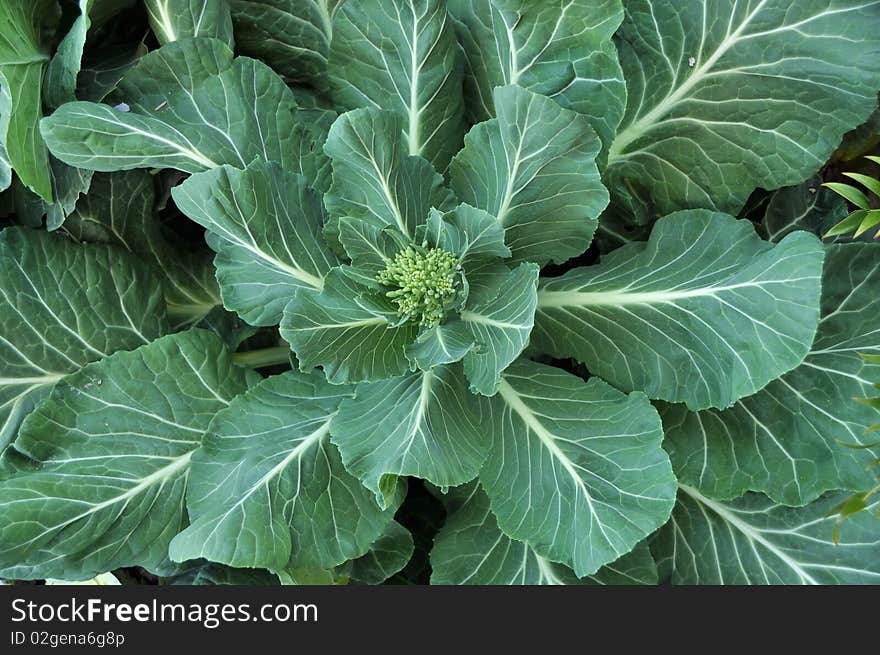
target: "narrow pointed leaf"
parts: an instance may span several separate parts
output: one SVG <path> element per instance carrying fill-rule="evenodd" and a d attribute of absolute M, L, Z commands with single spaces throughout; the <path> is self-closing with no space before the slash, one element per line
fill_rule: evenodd
<path fill-rule="evenodd" d="M 851 185 L 842 183 L 825 183 L 824 186 L 830 189 L 861 209 L 867 211 L 870 207 L 870 202 L 864 192 L 857 188 Z"/>
<path fill-rule="evenodd" d="M 844 175 L 860 183 L 875 195 L 880 197 L 880 180 L 874 178 L 870 176 L 858 173 L 850 172 L 843 172 Z"/>
<path fill-rule="evenodd" d="M 865 214 L 860 223 L 858 229 L 853 233 L 853 238 L 857 238 L 873 227 L 880 223 L 880 210 L 870 210 Z"/>
<path fill-rule="evenodd" d="M 857 210 L 833 226 L 822 235 L 825 238 L 835 237 L 851 233 L 859 227 L 864 219 L 868 215 L 868 211 L 864 210 Z"/>

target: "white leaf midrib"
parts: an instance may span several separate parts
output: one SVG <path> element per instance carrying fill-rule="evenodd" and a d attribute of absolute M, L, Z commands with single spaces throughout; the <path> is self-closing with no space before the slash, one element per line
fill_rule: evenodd
<path fill-rule="evenodd" d="M 760 280 L 694 289 L 646 291 L 642 292 L 619 289 L 592 292 L 576 291 L 538 291 L 538 308 L 546 308 L 576 306 L 621 306 L 637 304 L 665 304 L 698 297 L 716 297 L 723 293 L 749 287 L 761 288 L 775 284 L 786 285 L 812 278 L 792 278 L 784 280 Z"/>
<path fill-rule="evenodd" d="M 736 44 L 742 34 L 751 22 L 760 12 L 769 0 L 760 0 L 757 6 L 743 21 L 736 30 L 726 36 L 708 59 L 697 67 L 682 85 L 668 94 L 648 112 L 620 131 L 609 149 L 608 162 L 609 166 L 623 155 L 626 148 L 633 142 L 654 126 L 654 124 L 683 100 L 692 89 L 705 79 L 720 58 Z M 664 36 L 657 34 L 662 42 Z"/>
<path fill-rule="evenodd" d="M 684 484 L 679 483 L 679 489 L 699 504 L 705 506 L 727 523 L 738 530 L 750 543 L 758 543 L 771 553 L 797 574 L 800 579 L 810 585 L 816 585 L 821 584 L 805 570 L 802 565 L 770 541 L 757 529 L 740 518 L 733 512 L 720 503 L 707 498 L 694 488 Z"/>
<path fill-rule="evenodd" d="M 165 466 L 140 479 L 136 484 L 121 494 L 92 505 L 86 510 L 56 525 L 45 526 L 45 530 L 31 539 L 28 543 L 32 543 L 47 534 L 58 532 L 80 520 L 97 513 L 106 508 L 128 501 L 157 484 L 164 485 L 167 480 L 171 479 L 184 469 L 188 467 L 196 448 L 193 449 L 173 459 Z M 55 500 L 65 500 L 56 496 Z M 19 544 L 19 548 L 28 544 Z M 199 445 L 193 442 L 194 447 Z"/>

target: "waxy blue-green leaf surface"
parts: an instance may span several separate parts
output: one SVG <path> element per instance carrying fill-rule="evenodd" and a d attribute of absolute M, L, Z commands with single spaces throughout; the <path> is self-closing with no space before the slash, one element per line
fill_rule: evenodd
<path fill-rule="evenodd" d="M 409 368 L 404 347 L 415 339 L 417 326 L 401 321 L 396 309 L 381 291 L 365 288 L 344 269 L 336 268 L 325 277 L 323 290 L 319 292 L 301 288 L 285 309 L 281 324 L 281 334 L 297 355 L 302 371 L 321 365 L 330 383 L 341 383 L 383 380 L 403 374 Z"/>
<path fill-rule="evenodd" d="M 152 264 L 155 274 L 162 279 L 169 318 L 174 329 L 198 323 L 215 310 L 222 310 L 219 291 L 208 253 L 185 253 L 179 245 L 171 243 L 164 232 L 157 212 L 153 176 L 143 169 L 110 173 L 98 173 L 93 176 L 88 193 L 82 196 L 76 205 L 75 210 L 64 222 L 64 231 L 80 242 L 100 242 L 115 245 L 136 254 Z"/>
<path fill-rule="evenodd" d="M 832 494 L 803 507 L 785 507 L 759 494 L 752 493 L 733 501 L 712 500 L 683 484 L 670 522 L 651 540 L 651 548 L 657 561 L 661 580 L 669 580 L 672 584 L 783 585 L 876 585 L 880 579 L 880 523 L 870 510 L 849 518 L 841 528 L 839 543 L 832 542 L 836 505 L 845 500 L 847 494 Z"/>
<path fill-rule="evenodd" d="M 65 102 L 76 100 L 77 79 L 81 64 L 87 34 L 91 23 L 89 15 L 93 0 L 78 0 L 77 5 L 79 13 L 68 32 L 59 45 L 57 51 L 47 66 L 43 83 L 43 102 L 52 107 L 56 107 Z"/>
<path fill-rule="evenodd" d="M 473 484 L 449 492 L 451 502 L 444 497 L 447 506 L 448 518 L 436 538 L 431 552 L 432 584 L 465 585 L 647 585 L 657 583 L 657 570 L 646 542 L 640 542 L 632 551 L 613 563 L 605 565 L 594 574 L 579 578 L 568 567 L 540 556 L 527 544 L 510 538 L 501 531 L 490 508 L 489 499 L 479 485 Z"/>
<path fill-rule="evenodd" d="M 166 562 L 169 540 L 187 524 L 184 502 L 190 462 L 213 416 L 248 388 L 247 370 L 234 366 L 224 344 L 213 334 L 198 329 L 161 338 L 131 352 L 121 352 L 88 366 L 56 386 L 49 397 L 24 423 L 14 449 L 30 459 L 0 483 L 0 502 L 6 508 L 0 517 L 0 574 L 22 578 L 47 577 L 87 579 L 100 572 L 137 564 L 150 569 Z"/>
<path fill-rule="evenodd" d="M 412 534 L 398 522 L 392 521 L 386 525 L 385 531 L 371 546 L 369 551 L 364 555 L 358 558 L 347 562 L 336 569 L 337 574 L 346 576 L 355 581 L 366 584 L 381 584 L 403 569 L 411 559 L 414 551 L 414 544 Z"/>
<path fill-rule="evenodd" d="M 401 118 L 407 154 L 422 156 L 442 173 L 459 147 L 465 130 L 461 92 L 462 66 L 453 27 L 447 13 L 445 0 L 351 0 L 342 4 L 334 18 L 329 60 L 329 80 L 335 100 L 346 109 L 369 107 L 391 111 Z"/>
<path fill-rule="evenodd" d="M 798 183 L 817 171 L 840 143 L 845 133 L 863 123 L 876 108 L 880 79 L 880 2 L 869 0 L 799 0 L 682 0 L 674 2 L 631 0 L 626 3 L 626 17 L 618 34 L 619 56 L 626 78 L 628 97 L 626 114 L 609 152 L 606 181 L 620 204 L 636 212 L 635 221 L 646 222 L 675 210 L 701 207 L 737 214 L 754 188 L 772 189 Z"/>
<path fill-rule="evenodd" d="M 261 59 L 286 79 L 298 82 L 327 86 L 326 76 L 329 51 L 335 13 L 346 0 L 231 0 L 230 4 L 237 48 L 244 54 Z"/>
<path fill-rule="evenodd" d="M 330 442 L 330 425 L 341 401 L 354 395 L 353 387 L 331 385 L 319 374 L 304 374 L 292 371 L 263 381 L 219 412 L 210 425 L 201 448 L 193 455 L 187 500 L 191 524 L 173 540 L 169 553 L 178 562 L 199 557 L 233 566 L 279 570 L 286 568 L 329 568 L 365 554 L 375 540 L 381 536 L 402 496 L 399 488 L 395 487 L 387 509 L 381 510 L 370 492 L 345 470 L 336 448 Z"/>
<path fill-rule="evenodd" d="M 167 330 L 161 285 L 148 266 L 122 250 L 101 245 L 79 245 L 62 237 L 35 230 L 8 228 L 0 232 L 0 387 L 0 450 L 14 439 L 21 421 L 37 402 L 62 378 L 118 350 L 130 350 L 148 343 Z"/>
<path fill-rule="evenodd" d="M 606 255 L 598 265 L 573 270 L 560 277 L 541 280 L 533 345 L 558 357 L 574 357 L 588 366 L 592 372 L 624 390 L 642 390 L 651 398 L 684 403 L 691 409 L 726 408 L 736 400 L 760 390 L 773 379 L 799 365 L 809 350 L 818 324 L 820 275 L 824 253 L 817 237 L 803 232 L 792 233 L 775 246 L 760 239 L 751 223 L 701 209 L 673 214 L 656 222 L 649 242 L 633 242 Z"/>
<path fill-rule="evenodd" d="M 465 88 L 466 110 L 473 123 L 489 119 L 499 111 L 498 100 L 492 96 L 495 87 L 513 84 L 543 95 L 562 105 L 586 116 L 607 148 L 624 113 L 626 94 L 622 70 L 611 38 L 623 19 L 623 2 L 616 0 L 449 0 L 447 4 L 465 57 Z"/>
<path fill-rule="evenodd" d="M 450 209 L 453 202 L 450 192 L 442 187 L 443 179 L 426 160 L 416 155 L 409 155 L 402 134 L 402 119 L 392 112 L 369 108 L 351 111 L 339 117 L 330 130 L 324 149 L 333 162 L 333 184 L 323 200 L 331 219 L 349 217 L 368 221 L 378 228 L 394 226 L 407 238 L 414 238 L 417 227 L 427 221 L 429 210 L 433 207 L 442 210 Z M 338 233 L 338 228 L 331 222 L 327 228 Z"/>
<path fill-rule="evenodd" d="M 501 373 L 515 360 L 528 344 L 534 322 L 538 273 L 538 265 L 523 263 L 511 271 L 506 269 L 494 278 L 489 288 L 493 291 L 474 302 L 469 302 L 460 315 L 460 321 L 471 331 L 475 347 L 464 356 L 464 371 L 470 383 L 471 391 L 487 396 L 495 394 L 501 379 Z"/>
<path fill-rule="evenodd" d="M 203 171 L 225 164 L 244 169 L 256 157 L 275 162 L 292 171 L 300 172 L 302 140 L 319 139 L 314 127 L 299 126 L 298 107 L 291 91 L 265 64 L 245 57 L 233 59 L 231 50 L 215 39 L 189 39 L 170 43 L 146 55 L 126 73 L 115 95 L 129 107 L 128 112 L 107 104 L 79 102 L 65 104 L 41 123 L 41 131 L 53 155 L 69 165 L 98 171 L 112 171 L 146 167 L 169 167 L 192 173 Z"/>
<path fill-rule="evenodd" d="M 484 421 L 492 436 L 492 447 L 478 479 L 490 499 L 492 512 L 504 534 L 527 543 L 541 557 L 571 567 L 579 578 L 588 575 L 631 551 L 636 544 L 666 522 L 674 502 L 676 483 L 667 455 L 661 450 L 662 432 L 659 416 L 642 393 L 626 395 L 595 378 L 586 382 L 560 369 L 522 360 L 505 371 L 497 396 L 493 401 L 493 414 Z"/>
<path fill-rule="evenodd" d="M 172 196 L 182 212 L 207 229 L 207 242 L 217 254 L 214 261 L 224 305 L 252 325 L 278 325 L 284 308 L 299 288 L 319 290 L 323 287 L 323 277 L 339 261 L 323 240 L 321 233 L 325 217 L 321 199 L 302 176 L 289 173 L 277 165 L 257 160 L 243 170 L 225 166 L 194 175 L 172 190 Z"/>
<path fill-rule="evenodd" d="M 506 232 L 505 239 L 515 261 L 532 261 L 542 264 L 551 261 L 562 262 L 588 249 L 597 225 L 597 218 L 608 202 L 608 194 L 601 182 L 595 160 L 600 148 L 600 142 L 585 116 L 562 108 L 551 100 L 516 86 L 495 89 L 497 117 L 474 127 L 467 135 L 464 148 L 454 158 L 449 171 L 451 187 L 460 199 L 493 215 Z"/>
<path fill-rule="evenodd" d="M 9 0 L 0 5 L 0 87 L 0 141 L 0 183 L 0 188 L 8 187 L 9 167 L 14 170 L 24 184 L 46 202 L 52 202 L 53 197 L 47 150 L 37 126 L 42 113 L 41 91 L 43 72 L 50 57 L 40 38 L 41 23 L 54 4 L 48 0 Z"/>
<path fill-rule="evenodd" d="M 145 6 L 151 28 L 160 44 L 196 37 L 203 37 L 219 39 L 231 48 L 233 45 L 233 29 L 230 12 L 229 0 L 145 0 Z"/>
<path fill-rule="evenodd" d="M 415 476 L 442 487 L 459 485 L 476 477 L 488 451 L 490 439 L 481 423 L 484 404 L 468 392 L 466 381 L 460 366 L 438 366 L 427 371 L 419 371 L 388 380 L 358 385 L 354 397 L 343 401 L 331 425 L 332 440 L 339 448 L 346 468 L 374 493 L 382 504 L 387 504 L 386 492 L 396 476 Z"/>
<path fill-rule="evenodd" d="M 825 266 L 822 295 L 822 318 L 811 350 L 801 366 L 773 381 L 756 394 L 740 399 L 729 410 L 690 412 L 680 405 L 666 406 L 662 411 L 667 439 L 665 443 L 679 478 L 711 498 L 733 498 L 748 490 L 763 492 L 779 502 L 798 506 L 811 501 L 826 491 L 837 489 L 867 490 L 875 484 L 869 463 L 880 454 L 875 434 L 865 434 L 865 429 L 877 420 L 877 410 L 853 399 L 877 396 L 874 384 L 880 381 L 880 365 L 864 361 L 858 354 L 880 352 L 880 300 L 874 290 L 880 279 L 880 246 L 873 244 L 829 245 Z"/>

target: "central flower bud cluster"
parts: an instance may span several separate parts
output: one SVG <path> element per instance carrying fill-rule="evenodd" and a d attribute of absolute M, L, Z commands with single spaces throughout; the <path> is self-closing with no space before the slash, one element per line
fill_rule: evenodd
<path fill-rule="evenodd" d="M 397 255 L 376 278 L 380 284 L 396 288 L 386 294 L 396 304 L 400 316 L 405 316 L 425 327 L 432 327 L 438 324 L 445 314 L 445 308 L 456 295 L 457 275 L 460 269 L 457 258 L 453 254 L 441 249 L 433 248 L 424 250 L 408 247 Z"/>

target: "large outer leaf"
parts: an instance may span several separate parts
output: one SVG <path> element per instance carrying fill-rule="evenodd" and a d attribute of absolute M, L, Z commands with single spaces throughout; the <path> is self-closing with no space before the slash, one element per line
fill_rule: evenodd
<path fill-rule="evenodd" d="M 443 179 L 426 160 L 418 156 L 409 156 L 403 142 L 401 118 L 392 113 L 371 108 L 349 111 L 339 117 L 331 127 L 324 149 L 333 162 L 333 184 L 323 200 L 332 220 L 347 217 L 364 220 L 379 228 L 394 226 L 405 236 L 412 238 L 417 227 L 427 221 L 429 210 L 433 207 L 443 211 L 451 208 L 453 201 L 450 192 L 443 187 Z M 339 230 L 331 221 L 327 229 L 332 233 Z"/>
<path fill-rule="evenodd" d="M 510 538 L 499 529 L 487 496 L 479 486 L 475 484 L 451 491 L 450 495 L 457 496 L 453 508 L 447 501 L 447 511 L 451 513 L 436 538 L 431 554 L 431 584 L 472 585 L 540 585 L 657 584 L 657 570 L 646 542 L 640 542 L 635 549 L 618 560 L 601 568 L 594 574 L 579 579 L 570 568 L 543 558 L 525 543 Z"/>
<path fill-rule="evenodd" d="M 841 530 L 839 543 L 833 543 L 834 508 L 846 495 L 831 495 L 804 507 L 793 508 L 779 505 L 759 494 L 749 494 L 737 500 L 721 502 L 707 498 L 692 488 L 682 485 L 678 500 L 669 523 L 652 539 L 651 548 L 657 559 L 661 580 L 670 579 L 673 584 L 770 584 L 774 585 L 805 584 L 877 584 L 880 579 L 880 524 L 869 510 L 850 518 Z"/>
<path fill-rule="evenodd" d="M 423 156 L 440 171 L 445 169 L 454 153 L 459 150 L 465 129 L 461 94 L 462 68 L 454 31 L 448 18 L 445 0 L 348 0 L 335 15 L 329 62 L 330 82 L 336 102 L 348 109 L 371 107 L 393 111 L 402 118 L 408 154 Z"/>
<path fill-rule="evenodd" d="M 267 586 L 279 584 L 278 578 L 271 572 L 259 569 L 238 569 L 208 562 L 198 562 L 180 574 L 162 581 L 162 584 L 195 586 L 212 585 L 252 585 Z"/>
<path fill-rule="evenodd" d="M 863 433 L 866 427 L 876 421 L 876 409 L 855 402 L 853 398 L 877 395 L 872 385 L 880 380 L 880 365 L 865 363 L 858 354 L 880 352 L 880 299 L 875 291 L 880 283 L 880 246 L 873 244 L 851 244 L 829 246 L 823 281 L 822 317 L 813 347 L 802 365 L 725 411 L 688 412 L 681 406 L 667 406 L 662 412 L 667 438 L 666 444 L 679 478 L 713 498 L 733 498 L 748 490 L 761 491 L 780 502 L 797 505 L 812 501 L 825 491 L 839 489 L 863 490 L 872 487 L 872 476 L 867 467 L 880 452 L 880 448 L 849 448 L 840 443 L 853 445 L 875 443 L 877 438 Z"/>
<path fill-rule="evenodd" d="M 467 135 L 464 149 L 453 159 L 449 173 L 452 189 L 461 200 L 494 215 L 506 231 L 506 240 L 515 261 L 532 261 L 543 264 L 551 260 L 561 262 L 586 250 L 597 226 L 597 217 L 608 203 L 608 194 L 601 182 L 595 159 L 601 145 L 586 117 L 560 107 L 552 101 L 516 86 L 496 88 L 494 94 L 498 117 L 474 127 Z"/>
<path fill-rule="evenodd" d="M 231 50 L 215 39 L 189 39 L 170 43 L 146 55 L 126 73 L 115 95 L 129 105 L 131 111 L 125 112 L 104 104 L 77 102 L 65 104 L 41 123 L 41 131 L 53 154 L 67 164 L 92 170 L 111 171 L 145 167 L 170 167 L 193 173 L 228 164 L 244 169 L 256 157 L 275 162 L 290 170 L 299 172 L 301 168 L 301 145 L 304 140 L 318 140 L 309 128 L 301 126 L 294 95 L 272 70 L 260 62 L 242 57 L 233 60 Z"/>
<path fill-rule="evenodd" d="M 40 44 L 39 34 L 40 22 L 52 5 L 51 0 L 5 0 L 0 6 L 0 83 L 4 88 L 0 93 L 0 121 L 0 127 L 5 126 L 6 130 L 0 130 L 0 144 L 9 163 L 24 184 L 48 203 L 53 199 L 47 150 L 38 130 L 38 122 L 42 114 L 41 91 L 43 71 L 49 57 Z M 8 173 L 0 177 L 8 177 Z"/>
<path fill-rule="evenodd" d="M 578 577 L 588 575 L 632 550 L 634 546 L 666 521 L 674 503 L 676 484 L 668 458 L 661 448 L 662 432 L 659 418 L 643 393 L 624 395 L 594 377 L 588 383 L 558 369 L 522 360 L 505 371 L 492 416 L 486 421 L 493 438 L 492 448 L 480 476 L 501 530 L 510 537 L 527 542 L 541 557 L 570 566 Z"/>
<path fill-rule="evenodd" d="M 0 571 L 5 577 L 87 579 L 99 572 L 132 565 L 156 568 L 166 560 L 169 540 L 186 524 L 184 497 L 190 460 L 213 416 L 247 387 L 245 369 L 234 366 L 224 345 L 213 334 L 200 330 L 192 330 L 159 339 L 132 352 L 119 352 L 66 378 L 24 423 L 15 447 L 32 460 L 0 483 L 0 503 L 5 508 L 0 520 Z"/>
<path fill-rule="evenodd" d="M 233 28 L 230 13 L 229 0 L 144 0 L 151 28 L 160 44 L 196 37 L 215 38 L 224 42 L 228 47 L 233 47 Z"/>
<path fill-rule="evenodd" d="M 224 304 L 252 325 L 275 325 L 280 322 L 283 310 L 298 288 L 321 290 L 324 276 L 339 261 L 322 239 L 321 232 L 324 222 L 324 211 L 320 196 L 308 186 L 304 177 L 290 173 L 275 164 L 257 160 L 243 170 L 225 166 L 194 175 L 172 190 L 172 196 L 181 211 L 208 230 L 207 242 L 218 253 L 214 260 Z"/>
<path fill-rule="evenodd" d="M 611 38 L 623 19 L 623 7 L 620 0 L 449 0 L 448 4 L 466 60 L 465 91 L 469 116 L 474 123 L 491 118 L 498 107 L 498 100 L 493 98 L 493 89 L 498 86 L 517 84 L 536 93 L 547 96 L 564 106 L 586 115 L 606 147 L 610 144 L 626 105 L 626 90 L 616 50 Z"/>
<path fill-rule="evenodd" d="M 0 451 L 14 438 L 21 420 L 33 406 L 58 380 L 115 351 L 137 348 L 162 334 L 166 329 L 161 287 L 147 265 L 117 249 L 97 245 L 81 246 L 44 232 L 9 228 L 0 232 L 0 377 Z"/>
<path fill-rule="evenodd" d="M 80 241 L 111 243 L 137 254 L 154 264 L 155 273 L 162 278 L 169 317 L 175 328 L 196 323 L 220 305 L 220 296 L 210 259 L 195 253 L 186 253 L 167 240 L 162 232 L 160 220 L 155 208 L 156 201 L 152 175 L 143 169 L 110 173 L 97 173 L 93 178 L 88 193 L 80 198 L 74 211 L 64 223 L 64 231 Z"/>
<path fill-rule="evenodd" d="M 742 396 L 750 395 L 803 361 L 812 343 L 819 317 L 819 290 L 823 250 L 817 238 L 802 231 L 788 236 L 775 246 L 759 239 L 751 223 L 703 210 L 673 213 L 657 222 L 647 243 L 631 243 L 605 256 L 600 264 L 541 282 L 533 341 L 536 346 L 559 357 L 574 356 L 596 374 L 624 390 L 644 390 L 649 397 L 687 404 L 689 408 L 727 407 Z"/>
<path fill-rule="evenodd" d="M 200 558 L 233 566 L 278 570 L 286 568 L 329 568 L 364 554 L 385 529 L 402 497 L 399 487 L 387 510 L 380 510 L 369 491 L 346 471 L 336 449 L 330 442 L 330 423 L 342 399 L 353 396 L 354 388 L 330 385 L 319 375 L 290 372 L 264 380 L 216 415 L 201 447 L 193 456 L 186 502 L 192 524 L 171 541 L 170 556 L 177 561 Z"/>
<path fill-rule="evenodd" d="M 281 325 L 281 334 L 297 355 L 301 370 L 307 371 L 320 364 L 330 382 L 338 384 L 344 383 L 382 380 L 403 374 L 409 368 L 404 349 L 415 338 L 416 327 L 408 323 L 401 324 L 396 308 L 380 293 L 366 289 L 353 279 L 345 269 L 338 268 L 328 272 L 322 292 L 300 289 L 285 309 Z"/>
<path fill-rule="evenodd" d="M 880 80 L 880 2 L 864 0 L 798 0 L 682 0 L 675 2 L 633 0 L 626 3 L 627 16 L 619 33 L 620 58 L 626 75 L 629 99 L 626 115 L 610 151 L 607 178 L 613 194 L 619 194 L 624 205 L 644 202 L 653 207 L 654 215 L 635 217 L 643 221 L 683 208 L 705 207 L 736 214 L 755 187 L 771 189 L 800 182 L 818 169 L 840 143 L 844 133 L 864 122 L 875 108 Z"/>
<path fill-rule="evenodd" d="M 332 441 L 338 446 L 346 468 L 374 493 L 381 504 L 387 504 L 386 492 L 396 477 L 410 475 L 422 478 L 442 487 L 462 484 L 476 477 L 488 451 L 489 441 L 481 424 L 481 402 L 470 394 L 460 366 L 439 366 L 428 371 L 420 371 L 389 380 L 358 385 L 355 398 L 343 401 L 331 425 Z"/>
<path fill-rule="evenodd" d="M 319 85 L 325 85 L 333 18 L 339 7 L 345 0 L 230 0 L 237 47 L 242 53 L 263 60 L 287 79 Z"/>

